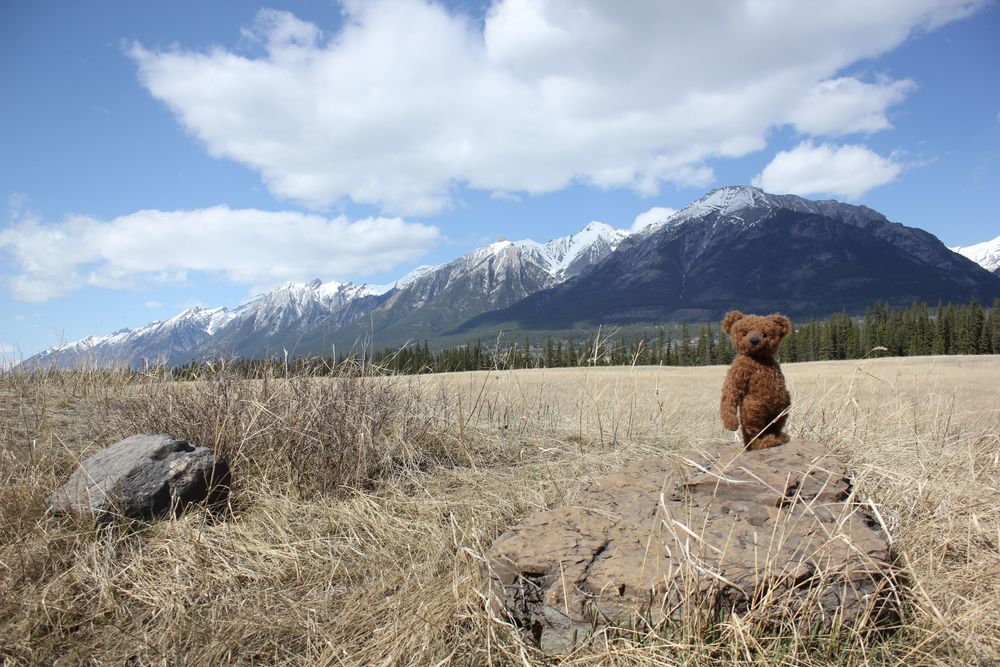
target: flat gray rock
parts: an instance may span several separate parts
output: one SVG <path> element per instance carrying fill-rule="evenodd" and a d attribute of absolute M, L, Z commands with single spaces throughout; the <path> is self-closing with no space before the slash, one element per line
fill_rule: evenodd
<path fill-rule="evenodd" d="M 212 450 L 166 434 L 141 434 L 127 438 L 99 451 L 84 461 L 65 484 L 50 495 L 46 502 L 51 511 L 62 513 L 91 514 L 100 521 L 110 521 L 119 518 L 146 520 L 180 513 L 190 503 L 221 500 L 228 493 L 229 469 L 225 461 L 217 459 Z"/>
<path fill-rule="evenodd" d="M 657 631 L 671 623 L 706 623 L 734 612 L 759 623 L 803 622 L 806 627 L 857 627 L 889 617 L 887 584 L 893 573 L 887 539 L 849 499 L 850 487 L 845 466 L 816 444 L 795 440 L 781 447 L 748 452 L 730 443 L 712 443 L 677 456 L 649 458 L 591 482 L 571 504 L 535 514 L 499 537 L 488 551 L 484 573 L 489 579 L 493 601 L 508 618 L 531 632 L 544 652 L 561 653 L 610 628 Z"/>

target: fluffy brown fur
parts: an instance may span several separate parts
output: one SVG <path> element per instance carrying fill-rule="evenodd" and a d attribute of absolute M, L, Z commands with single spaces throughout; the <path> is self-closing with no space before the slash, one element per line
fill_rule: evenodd
<path fill-rule="evenodd" d="M 791 331 L 791 323 L 787 317 L 777 314 L 767 316 L 745 315 L 737 310 L 727 314 L 722 322 L 723 329 L 730 337 L 738 354 L 731 366 L 722 389 L 720 413 L 725 429 L 734 431 L 741 426 L 743 442 L 748 450 L 765 449 L 786 443 L 790 437 L 782 432 L 791 400 L 780 367 L 775 357 L 780 340 Z"/>

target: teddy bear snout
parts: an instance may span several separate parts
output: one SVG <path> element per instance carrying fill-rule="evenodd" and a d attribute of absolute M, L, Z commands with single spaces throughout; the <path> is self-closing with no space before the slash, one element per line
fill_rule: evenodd
<path fill-rule="evenodd" d="M 751 335 L 753 336 L 750 336 L 749 341 L 752 346 L 756 346 L 760 341 L 759 337 L 755 335 Z"/>

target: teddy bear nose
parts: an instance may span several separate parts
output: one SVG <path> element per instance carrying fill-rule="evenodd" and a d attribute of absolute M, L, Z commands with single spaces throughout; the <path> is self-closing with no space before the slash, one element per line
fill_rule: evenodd
<path fill-rule="evenodd" d="M 756 336 L 751 336 L 749 340 L 751 344 L 752 345 L 756 346 L 760 341 L 760 339 Z"/>

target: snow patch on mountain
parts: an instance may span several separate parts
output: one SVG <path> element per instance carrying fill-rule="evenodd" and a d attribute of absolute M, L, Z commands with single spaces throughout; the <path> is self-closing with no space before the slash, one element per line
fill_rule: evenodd
<path fill-rule="evenodd" d="M 471 269 L 485 262 L 494 262 L 499 267 L 511 266 L 520 261 L 527 261 L 539 267 L 557 283 L 574 276 L 584 268 L 581 264 L 592 265 L 617 248 L 620 243 L 632 233 L 626 230 L 616 228 L 601 222 L 593 221 L 576 234 L 552 239 L 544 243 L 529 239 L 514 241 L 501 238 L 492 243 L 474 250 L 445 266 L 463 265 Z"/>
<path fill-rule="evenodd" d="M 172 328 L 180 326 L 192 326 L 202 329 L 210 336 L 233 319 L 235 313 L 224 307 L 208 308 L 196 306 L 187 309 L 175 316 L 162 323 L 163 328 Z M 148 329 L 148 325 L 141 330 Z"/>
<path fill-rule="evenodd" d="M 376 285 L 368 284 L 362 286 L 368 295 L 382 295 L 395 288 L 402 288 L 411 284 L 423 276 L 433 272 L 443 265 L 422 265 L 417 267 L 402 277 L 391 283 L 380 284 Z"/>
<path fill-rule="evenodd" d="M 26 362 L 72 366 L 84 360 L 100 365 L 137 364 L 142 361 L 182 363 L 204 353 L 213 354 L 237 348 L 246 337 L 294 338 L 321 326 L 335 328 L 357 319 L 378 305 L 362 299 L 405 292 L 416 308 L 422 306 L 450 284 L 473 284 L 491 300 L 510 300 L 577 275 L 612 252 L 630 233 L 599 222 L 592 222 L 578 233 L 541 243 L 528 239 L 514 242 L 503 239 L 475 250 L 445 265 L 421 265 L 392 283 L 375 285 L 332 281 L 286 282 L 233 308 L 194 306 L 165 321 L 155 321 L 135 329 L 121 329 L 105 336 L 92 336 L 47 350 Z"/>
<path fill-rule="evenodd" d="M 520 249 L 524 254 L 547 272 L 557 283 L 576 275 L 587 267 L 594 264 L 618 247 L 621 242 L 630 235 L 629 231 L 615 228 L 602 222 L 594 221 L 575 234 L 550 240 L 544 244 L 528 239 L 512 242 L 502 242 Z M 502 248 L 497 247 L 495 252 Z"/>
<path fill-rule="evenodd" d="M 959 246 L 948 248 L 951 250 L 962 255 L 975 262 L 987 270 L 994 273 L 1000 273 L 1000 236 L 991 240 L 968 246 Z"/>
<path fill-rule="evenodd" d="M 794 195 L 771 194 L 752 186 L 727 186 L 711 190 L 701 198 L 689 204 L 668 220 L 666 226 L 675 226 L 692 219 L 700 219 L 708 217 L 713 219 L 726 218 L 736 221 L 742 221 L 741 212 L 750 209 L 755 211 L 757 220 L 761 217 L 760 213 L 776 209 L 785 209 L 790 211 L 836 217 L 843 219 L 845 211 L 853 211 L 853 219 L 865 219 L 876 218 L 884 221 L 884 216 L 864 206 L 851 206 L 832 200 L 810 200 Z"/>
<path fill-rule="evenodd" d="M 605 255 L 617 248 L 620 243 L 631 234 L 628 231 L 614 228 L 604 223 L 595 221 L 590 223 L 582 230 L 576 234 L 552 240 L 544 245 L 548 255 L 552 260 L 551 273 L 558 278 L 565 278 L 573 265 L 583 258 L 592 256 L 596 262 Z"/>

